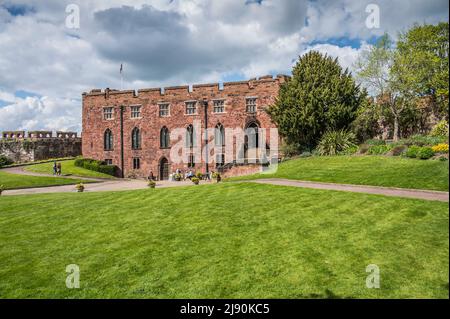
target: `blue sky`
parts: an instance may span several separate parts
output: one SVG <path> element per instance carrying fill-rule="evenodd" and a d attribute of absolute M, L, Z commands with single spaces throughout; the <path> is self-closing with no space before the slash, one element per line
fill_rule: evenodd
<path fill-rule="evenodd" d="M 342 66 L 351 69 L 359 55 L 386 31 L 395 39 L 397 35 L 415 23 L 435 23 L 448 20 L 448 2 L 444 0 L 364 0 L 360 1 L 342 0 L 260 0 L 256 1 L 240 0 L 124 0 L 0 0 L 0 110 L 0 130 L 24 129 L 81 130 L 81 92 L 96 88 L 120 88 L 119 66 L 124 64 L 124 85 L 125 89 L 242 80 L 265 75 L 288 74 L 299 56 L 313 49 L 337 57 Z M 380 11 L 380 27 L 368 29 L 366 6 L 372 3 L 377 4 Z M 68 4 L 75 4 L 80 12 L 80 27 L 74 29 L 67 26 Z"/>

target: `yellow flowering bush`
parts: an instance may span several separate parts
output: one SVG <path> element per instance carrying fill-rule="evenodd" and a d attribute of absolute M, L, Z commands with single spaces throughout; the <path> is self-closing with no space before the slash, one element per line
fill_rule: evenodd
<path fill-rule="evenodd" d="M 449 145 L 445 143 L 441 143 L 432 147 L 432 150 L 436 153 L 447 153 L 449 150 Z"/>

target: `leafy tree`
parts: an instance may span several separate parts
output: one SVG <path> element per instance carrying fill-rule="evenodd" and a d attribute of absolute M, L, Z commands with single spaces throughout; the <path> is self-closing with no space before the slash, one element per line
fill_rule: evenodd
<path fill-rule="evenodd" d="M 416 25 L 404 33 L 400 34 L 392 68 L 392 74 L 396 88 L 404 95 L 411 97 L 431 96 L 433 104 L 438 107 L 439 116 L 447 115 L 447 108 L 449 89 L 449 23 L 443 22 L 436 25 Z"/>
<path fill-rule="evenodd" d="M 396 142 L 400 137 L 400 115 L 406 107 L 405 100 L 401 98 L 398 87 L 395 83 L 391 73 L 391 69 L 394 63 L 395 53 L 391 40 L 388 34 L 384 34 L 377 42 L 374 46 L 367 50 L 362 52 L 355 65 L 357 72 L 357 79 L 377 97 L 377 103 L 381 106 L 387 109 L 392 117 L 393 123 L 393 138 Z"/>
<path fill-rule="evenodd" d="M 277 125 L 280 133 L 288 143 L 299 143 L 304 147 L 312 149 L 326 131 L 334 130 L 347 129 L 355 118 L 359 106 L 366 96 L 355 82 L 348 70 L 343 70 L 337 60 L 316 51 L 312 51 L 300 57 L 293 69 L 293 77 L 281 86 L 279 95 L 275 104 L 269 107 L 267 111 Z"/>
<path fill-rule="evenodd" d="M 373 98 L 366 98 L 361 104 L 361 105 L 357 112 L 357 116 L 355 120 L 351 125 L 351 129 L 355 134 L 356 138 L 359 142 L 363 142 L 376 136 L 382 133 L 379 121 L 382 116 L 382 111 L 378 104 L 374 100 Z"/>

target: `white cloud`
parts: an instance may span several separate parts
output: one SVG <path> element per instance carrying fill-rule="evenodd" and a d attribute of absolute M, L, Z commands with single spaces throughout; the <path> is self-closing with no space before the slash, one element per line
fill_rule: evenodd
<path fill-rule="evenodd" d="M 354 65 L 360 55 L 361 51 L 369 49 L 370 45 L 366 43 L 362 43 L 361 48 L 353 48 L 349 46 L 340 47 L 336 45 L 328 44 L 317 44 L 312 46 L 308 46 L 304 52 L 305 53 L 309 52 L 313 50 L 326 54 L 334 58 L 337 57 L 340 64 L 344 69 L 347 68 L 351 71 L 354 71 Z"/>
<path fill-rule="evenodd" d="M 81 131 L 80 123 L 81 113 L 79 107 L 81 101 L 66 99 L 55 99 L 47 97 L 27 97 L 23 99 L 19 98 L 15 98 L 15 102 L 5 106 L 0 109 L 0 122 L 3 130 L 55 130 Z"/>

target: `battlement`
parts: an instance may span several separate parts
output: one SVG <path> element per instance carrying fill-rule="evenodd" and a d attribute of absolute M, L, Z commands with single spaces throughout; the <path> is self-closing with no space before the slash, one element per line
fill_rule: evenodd
<path fill-rule="evenodd" d="M 199 84 L 188 85 L 172 86 L 168 87 L 146 88 L 135 90 L 119 90 L 106 88 L 105 90 L 99 89 L 93 89 L 89 92 L 83 92 L 82 97 L 93 96 L 99 96 L 103 95 L 107 98 L 112 95 L 118 95 L 120 94 L 127 95 L 134 98 L 138 97 L 142 93 L 159 93 L 161 96 L 172 93 L 185 93 L 201 92 L 205 90 L 209 91 L 226 91 L 229 87 L 233 89 L 237 86 L 242 85 L 247 85 L 250 89 L 260 84 L 271 82 L 283 83 L 289 80 L 291 76 L 280 74 L 275 76 L 267 75 L 243 81 L 237 81 L 231 82 Z"/>
<path fill-rule="evenodd" d="M 28 139 L 61 139 L 78 138 L 77 136 L 77 132 L 67 132 L 57 131 L 55 137 L 53 136 L 53 132 L 51 131 L 29 131 L 28 134 Z M 27 139 L 27 136 L 25 131 L 3 131 L 1 135 L 3 139 L 18 139 L 20 140 Z"/>

